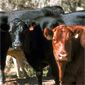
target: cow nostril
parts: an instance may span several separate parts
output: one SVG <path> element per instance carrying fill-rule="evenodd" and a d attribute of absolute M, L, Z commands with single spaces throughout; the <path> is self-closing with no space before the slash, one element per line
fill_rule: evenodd
<path fill-rule="evenodd" d="M 12 43 L 13 48 L 14 47 L 18 47 L 21 46 L 21 43 L 19 42 L 16 42 Z"/>
<path fill-rule="evenodd" d="M 67 55 L 67 53 L 65 52 L 60 52 L 59 56 L 62 57 L 66 57 Z"/>
<path fill-rule="evenodd" d="M 59 53 L 58 57 L 59 55 L 58 59 L 60 60 L 64 60 L 67 61 L 67 56 L 66 52 L 62 52 L 60 53 Z"/>

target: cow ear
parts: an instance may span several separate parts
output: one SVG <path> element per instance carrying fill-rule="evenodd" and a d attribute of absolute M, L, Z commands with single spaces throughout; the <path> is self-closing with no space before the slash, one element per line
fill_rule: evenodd
<path fill-rule="evenodd" d="M 43 32 L 44 36 L 47 40 L 52 40 L 53 34 L 52 30 L 51 30 L 48 28 L 44 28 Z"/>

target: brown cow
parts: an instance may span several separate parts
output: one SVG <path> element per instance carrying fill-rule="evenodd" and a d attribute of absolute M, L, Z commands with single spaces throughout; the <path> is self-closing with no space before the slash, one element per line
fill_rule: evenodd
<path fill-rule="evenodd" d="M 60 25 L 53 29 L 53 37 L 52 39 L 53 51 L 56 63 L 56 65 L 58 65 L 59 72 L 60 84 L 60 85 L 64 84 L 65 85 L 83 85 L 85 84 L 84 79 L 84 58 L 85 54 L 84 56 L 85 42 L 85 26 L 81 26 L 77 25 L 70 26 Z M 47 34 L 46 36 L 48 37 Z"/>

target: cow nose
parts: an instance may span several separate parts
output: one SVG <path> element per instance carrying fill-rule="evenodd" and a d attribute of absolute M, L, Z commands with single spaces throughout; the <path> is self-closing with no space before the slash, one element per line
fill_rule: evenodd
<path fill-rule="evenodd" d="M 16 49 L 16 48 L 21 46 L 21 42 L 17 41 L 18 42 L 13 42 L 12 45 L 12 47 Z"/>
<path fill-rule="evenodd" d="M 61 58 L 65 58 L 67 55 L 68 54 L 64 51 L 62 51 L 61 53 L 60 51 L 59 57 Z"/>

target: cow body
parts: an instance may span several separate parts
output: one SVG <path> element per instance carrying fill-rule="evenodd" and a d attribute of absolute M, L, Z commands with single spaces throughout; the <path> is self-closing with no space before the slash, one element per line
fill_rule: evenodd
<path fill-rule="evenodd" d="M 53 52 L 55 57 L 56 63 L 58 66 L 59 70 L 59 74 L 60 80 L 62 85 L 64 84 L 69 85 L 79 85 L 79 84 L 83 85 L 85 84 L 84 77 L 85 79 L 84 62 L 84 57 L 85 57 L 84 53 L 84 49 L 85 49 L 82 44 L 83 42 L 84 44 L 84 40 L 80 41 L 83 35 L 84 36 L 85 36 L 84 31 L 85 33 L 85 26 L 78 26 L 80 25 L 74 26 L 76 25 L 70 26 L 61 25 L 59 26 L 54 29 L 53 42 Z M 78 32 L 78 37 L 75 37 L 75 36 Z M 79 73 L 79 77 L 78 75 Z"/>
<path fill-rule="evenodd" d="M 12 43 L 12 46 L 17 49 L 17 47 L 19 47 L 19 44 L 17 44 L 18 40 L 21 44 L 20 45 L 21 46 L 23 51 L 24 51 L 25 56 L 29 64 L 35 69 L 38 80 L 40 85 L 42 84 L 42 72 L 44 67 L 50 64 L 52 68 L 53 72 L 53 76 L 56 76 L 54 75 L 58 76 L 58 70 L 56 65 L 56 69 L 54 69 L 55 65 L 54 67 L 55 64 L 54 57 L 51 56 L 53 56 L 52 47 L 51 41 L 46 39 L 44 36 L 43 32 L 44 28 L 48 28 L 50 29 L 55 26 L 59 24 L 56 22 L 54 21 L 56 21 L 54 17 L 41 17 L 40 19 L 36 19 L 34 23 L 34 19 L 32 24 L 33 25 L 31 25 L 28 27 L 26 27 L 26 24 L 21 22 L 19 22 L 23 24 L 19 24 L 21 25 L 17 27 L 19 28 L 15 29 L 15 28 L 10 31 L 11 35 L 12 33 L 11 37 L 14 39 Z M 56 80 L 56 84 L 58 84 L 59 83 L 58 78 L 57 76 Z M 46 22 L 47 24 L 44 27 L 44 25 Z M 57 72 L 56 74 L 54 73 Z M 23 27 L 23 31 L 22 29 Z"/>
<path fill-rule="evenodd" d="M 53 65 L 54 62 L 52 50 L 51 41 L 46 40 L 46 39 L 43 35 L 42 31 L 39 25 L 38 25 L 34 27 L 34 30 L 29 30 L 29 28 L 25 31 L 24 31 L 22 35 L 21 33 L 21 36 L 22 48 L 24 52 L 27 59 L 27 60 L 32 67 L 33 67 L 36 72 L 36 75 L 38 79 L 39 84 L 41 85 L 42 83 L 41 84 L 42 76 L 42 72 L 44 67 L 48 65 L 51 65 L 52 68 L 54 64 Z M 57 77 L 56 80 L 58 85 L 58 75 L 57 74 L 59 73 L 55 74 L 52 74 L 57 76 Z M 58 71 L 57 69 L 56 72 Z M 54 69 L 53 67 L 52 69 Z"/>

